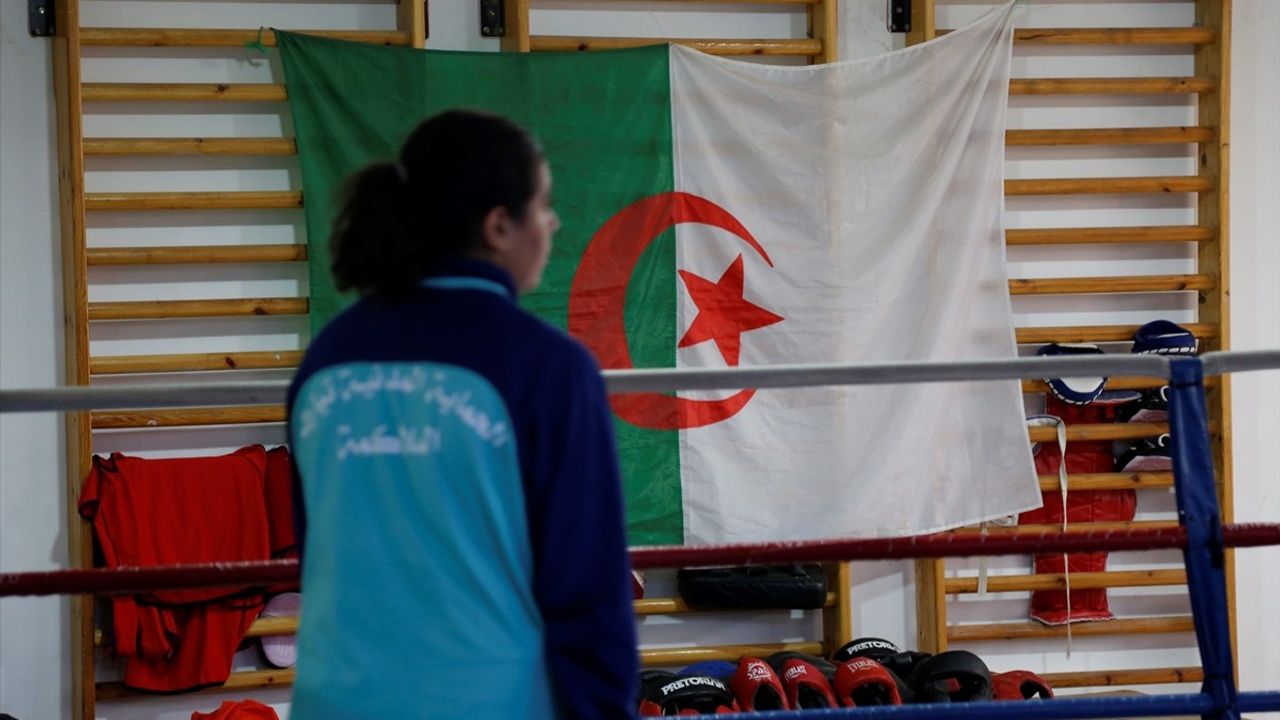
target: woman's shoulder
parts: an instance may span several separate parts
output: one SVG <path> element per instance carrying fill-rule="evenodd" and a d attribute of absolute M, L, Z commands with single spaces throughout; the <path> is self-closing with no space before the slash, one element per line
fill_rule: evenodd
<path fill-rule="evenodd" d="M 599 372 L 599 366 L 589 349 L 579 340 L 569 335 L 566 331 L 543 319 L 527 312 L 521 312 L 521 320 L 522 330 L 536 339 L 536 347 L 542 357 L 549 361 L 567 364 L 574 368 Z"/>

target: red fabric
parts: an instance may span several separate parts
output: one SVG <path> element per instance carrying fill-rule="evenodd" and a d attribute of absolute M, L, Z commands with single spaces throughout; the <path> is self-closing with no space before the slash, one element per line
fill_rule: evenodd
<path fill-rule="evenodd" d="M 1067 592 L 1062 590 L 1034 591 L 1031 596 L 1030 617 L 1051 626 L 1074 622 L 1112 619 L 1105 588 L 1071 590 L 1069 615 L 1067 609 Z M 1130 521 L 1135 517 L 1137 495 L 1131 490 L 1069 492 L 1067 498 L 1067 527 L 1074 523 Z M 1067 443 L 1066 468 L 1069 474 L 1114 472 L 1114 460 L 1110 441 L 1076 441 Z M 1077 424 L 1099 424 L 1115 421 L 1116 405 L 1069 405 L 1050 395 L 1046 400 L 1046 413 L 1061 418 L 1068 427 Z M 1043 507 L 1020 514 L 1019 522 L 1026 524 L 1060 524 L 1062 520 L 1062 497 L 1060 492 L 1045 492 Z M 1062 460 L 1057 440 L 1041 443 L 1035 457 L 1036 473 L 1056 477 Z M 1107 552 L 1068 554 L 1068 566 L 1071 573 L 1106 571 Z M 1062 573 L 1064 555 L 1060 554 L 1035 555 L 1034 573 Z"/>
<path fill-rule="evenodd" d="M 93 522 L 106 567 L 168 565 L 172 564 L 269 559 L 270 549 L 264 486 L 267 459 L 262 446 L 251 446 L 222 457 L 151 460 L 114 454 L 109 458 L 96 457 L 79 499 L 80 514 Z M 155 692 L 182 691 L 224 682 L 230 672 L 232 656 L 263 604 L 263 595 L 241 587 L 159 591 L 112 598 L 117 653 L 127 659 L 124 682 L 128 687 Z"/>
<path fill-rule="evenodd" d="M 252 699 L 235 702 L 225 701 L 215 710 L 209 713 L 193 712 L 190 720 L 279 720 L 278 716 L 272 708 Z"/>
<path fill-rule="evenodd" d="M 279 446 L 266 453 L 266 463 L 264 489 L 272 558 L 297 557 L 297 544 L 293 524 L 293 472 L 291 456 L 287 446 Z"/>
<path fill-rule="evenodd" d="M 298 558 L 298 549 L 294 527 L 293 500 L 293 463 L 288 447 L 279 445 L 266 453 L 266 467 L 264 489 L 272 558 Z M 266 588 L 269 594 L 298 591 L 300 585 L 295 582 L 276 585 Z"/>
<path fill-rule="evenodd" d="M 124 684 L 129 687 L 150 692 L 175 692 L 220 685 L 228 679 L 236 649 L 264 605 L 260 594 L 238 601 L 232 600 L 217 601 L 187 607 L 169 608 L 144 607 L 172 617 L 178 630 L 171 638 L 175 649 L 169 656 L 131 658 L 126 662 Z"/>

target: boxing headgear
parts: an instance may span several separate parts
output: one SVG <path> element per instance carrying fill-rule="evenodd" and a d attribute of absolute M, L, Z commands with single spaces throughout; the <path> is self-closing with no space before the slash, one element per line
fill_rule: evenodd
<path fill-rule="evenodd" d="M 1054 697 L 1054 693 L 1048 684 L 1039 675 L 1022 669 L 993 675 L 992 679 L 993 689 L 993 699 L 998 700 L 1029 700 L 1035 698 L 1049 699 Z"/>
<path fill-rule="evenodd" d="M 743 656 L 733 677 L 730 685 L 741 711 L 787 710 L 792 708 L 787 701 L 786 691 L 778 675 L 770 665 L 761 659 Z"/>
<path fill-rule="evenodd" d="M 787 702 L 792 709 L 838 708 L 829 680 L 817 663 L 798 657 L 799 653 L 776 653 L 769 658 L 770 663 L 779 675 L 786 693 Z M 812 659 L 830 665 L 819 658 Z M 793 655 L 789 658 L 779 657 L 784 655 Z"/>
<path fill-rule="evenodd" d="M 656 716 L 737 713 L 738 707 L 730 690 L 721 680 L 712 677 L 702 676 L 676 677 L 672 676 L 664 681 L 654 681 L 647 684 L 639 708 L 640 716 Z"/>
<path fill-rule="evenodd" d="M 1051 392 L 1062 401 L 1072 405 L 1084 405 L 1096 401 L 1103 393 L 1107 377 L 1083 377 L 1044 378 Z M 1056 357 L 1103 355 L 1103 351 L 1094 344 L 1063 344 L 1053 343 L 1037 349 L 1037 356 Z M 1137 393 L 1133 393 L 1126 401 L 1137 398 Z"/>
<path fill-rule="evenodd" d="M 960 650 L 938 653 L 918 664 L 912 674 L 911 685 L 915 693 L 915 702 L 958 702 L 991 700 L 993 691 L 991 673 L 983 661 L 971 652 Z"/>
<path fill-rule="evenodd" d="M 834 692 L 841 705 L 845 707 L 883 705 L 901 705 L 902 700 L 895 677 L 877 661 L 868 657 L 856 657 L 847 661 L 837 668 L 834 684 Z"/>
<path fill-rule="evenodd" d="M 770 655 L 766 660 L 781 677 L 785 663 L 791 660 L 800 660 L 814 666 L 829 681 L 833 678 L 837 665 L 821 657 L 793 651 L 779 651 Z"/>
<path fill-rule="evenodd" d="M 1139 354 L 1182 355 L 1195 355 L 1197 351 L 1197 340 L 1190 331 L 1168 320 L 1157 320 L 1145 324 L 1136 330 L 1132 352 Z"/>
<path fill-rule="evenodd" d="M 904 651 L 878 660 L 883 665 L 900 679 L 909 680 L 912 676 L 916 666 L 933 656 L 928 653 L 913 651 Z"/>
<path fill-rule="evenodd" d="M 900 648 L 891 642 L 880 638 L 866 637 L 853 640 L 845 644 L 832 655 L 831 659 L 837 663 L 842 663 L 857 657 L 865 657 L 880 661 L 884 658 L 901 652 Z"/>

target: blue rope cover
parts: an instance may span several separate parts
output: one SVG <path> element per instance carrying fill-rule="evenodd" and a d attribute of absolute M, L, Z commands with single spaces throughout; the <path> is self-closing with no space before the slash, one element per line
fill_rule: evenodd
<path fill-rule="evenodd" d="M 720 715 L 715 717 L 760 718 L 764 720 L 821 720 L 879 718 L 898 720 L 955 720 L 1016 719 L 1039 720 L 1165 716 L 1212 713 L 1215 709 L 1215 700 L 1206 693 L 1188 694 L 1144 695 L 1105 697 L 1068 697 L 1046 700 L 929 704 L 790 711 L 778 711 Z M 1239 693 L 1238 709 L 1253 712 L 1280 710 L 1280 691 Z"/>
<path fill-rule="evenodd" d="M 1240 716 L 1234 679 L 1225 572 L 1225 556 L 1203 385 L 1203 366 L 1197 358 L 1181 358 L 1172 360 L 1169 400 L 1172 463 L 1179 520 L 1187 531 L 1187 544 L 1183 552 L 1187 575 L 1189 597 L 1204 674 L 1202 690 L 1214 700 L 1214 707 L 1201 715 L 1206 720 L 1238 720 Z"/>

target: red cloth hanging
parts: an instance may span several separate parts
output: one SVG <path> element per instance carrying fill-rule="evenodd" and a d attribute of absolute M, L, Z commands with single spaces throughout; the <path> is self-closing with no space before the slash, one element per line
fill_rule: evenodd
<path fill-rule="evenodd" d="M 114 454 L 109 458 L 96 457 L 78 500 L 81 516 L 92 519 L 106 567 L 143 566 L 269 559 L 271 548 L 264 487 L 268 456 L 261 446 L 249 446 L 226 456 L 153 460 Z M 245 586 L 161 591 L 112 598 L 116 652 L 126 659 L 124 685 L 143 691 L 176 692 L 224 683 L 230 673 L 232 656 L 265 601 L 261 592 Z"/>
<path fill-rule="evenodd" d="M 1105 588 L 1072 590 L 1070 594 L 1070 614 L 1067 608 L 1067 592 L 1063 590 L 1035 591 L 1031 594 L 1030 617 L 1051 626 L 1073 622 L 1113 619 Z M 1136 493 L 1132 490 L 1109 491 L 1070 491 L 1067 497 L 1067 514 L 1068 528 L 1072 523 L 1130 521 L 1136 516 Z M 1066 445 L 1066 467 L 1068 474 L 1115 472 L 1111 441 L 1073 441 Z M 1096 424 L 1114 422 L 1117 406 L 1101 404 L 1070 405 L 1049 394 L 1046 399 L 1046 413 L 1060 418 L 1069 427 L 1076 424 Z M 1043 493 L 1044 507 L 1020 514 L 1019 522 L 1025 524 L 1062 524 L 1062 494 L 1056 491 Z M 1103 552 L 1090 553 L 1071 553 L 1066 556 L 1070 573 L 1106 571 L 1108 553 Z M 1036 471 L 1042 475 L 1057 476 L 1062 455 L 1056 442 L 1042 443 L 1035 456 Z M 1034 573 L 1062 573 L 1064 569 L 1064 554 L 1056 553 L 1034 556 Z"/>

